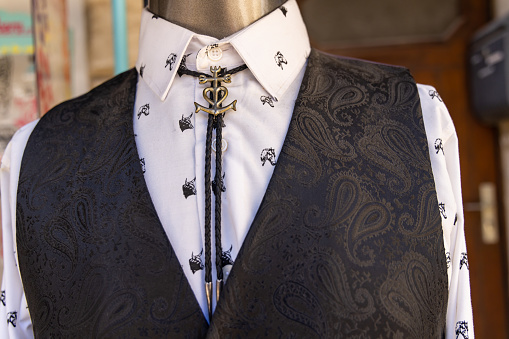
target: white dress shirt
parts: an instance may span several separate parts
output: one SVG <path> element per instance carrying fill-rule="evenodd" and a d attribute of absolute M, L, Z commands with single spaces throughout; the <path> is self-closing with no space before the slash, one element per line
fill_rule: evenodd
<path fill-rule="evenodd" d="M 278 9 L 242 30 L 221 40 L 197 34 L 157 17 L 145 9 L 142 15 L 139 56 L 136 67 L 140 73 L 133 116 L 137 147 L 149 192 L 161 222 L 206 318 L 208 314 L 204 285 L 204 231 L 205 191 L 204 187 L 205 139 L 208 115 L 202 112 L 195 114 L 195 103 L 209 107 L 202 94 L 204 87 L 195 77 L 176 74 L 179 67 L 210 74 L 210 66 L 221 66 L 230 70 L 245 63 L 249 68 L 232 76 L 224 106 L 237 99 L 236 110 L 227 111 L 224 120 L 223 137 L 225 150 L 223 154 L 222 233 L 222 250 L 234 262 L 264 195 L 287 131 L 310 51 L 309 39 L 295 0 L 291 0 Z M 473 334 L 469 280 L 464 235 L 457 138 L 450 116 L 438 93 L 432 87 L 418 85 L 438 198 L 440 204 L 449 278 L 449 301 L 447 319 L 447 338 L 454 338 L 457 324 L 465 321 L 471 338 Z M 29 136 L 35 125 L 36 121 L 19 130 L 7 148 L 1 166 L 2 213 L 4 258 L 3 300 L 0 304 L 0 332 L 13 338 L 31 337 L 31 325 L 17 265 L 15 233 L 15 214 L 17 183 L 22 155 Z M 227 264 L 223 270 L 226 279 L 232 266 Z M 215 247 L 212 243 L 212 261 L 215 262 Z M 13 325 L 12 313 L 17 312 Z M 216 174 L 212 164 L 212 179 Z M 214 266 L 212 282 L 216 280 Z M 273 151 L 275 158 L 267 157 Z"/>

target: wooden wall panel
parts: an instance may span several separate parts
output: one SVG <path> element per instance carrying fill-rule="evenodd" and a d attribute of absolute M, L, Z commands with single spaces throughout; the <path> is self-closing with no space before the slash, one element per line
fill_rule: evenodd
<path fill-rule="evenodd" d="M 111 0 L 86 0 L 88 36 L 88 42 L 90 74 L 93 87 L 114 76 L 114 65 L 112 23 Z M 143 4 L 141 0 L 126 0 L 128 34 L 129 64 L 132 68 L 136 62 L 138 51 L 139 30 L 141 19 L 141 13 Z"/>

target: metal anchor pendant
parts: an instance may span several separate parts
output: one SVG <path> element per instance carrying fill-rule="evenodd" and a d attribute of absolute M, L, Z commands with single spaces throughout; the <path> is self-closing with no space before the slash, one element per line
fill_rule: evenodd
<path fill-rule="evenodd" d="M 236 104 L 237 100 L 234 101 L 226 107 L 221 107 L 228 94 L 228 91 L 226 87 L 220 85 L 221 82 L 227 83 L 231 83 L 231 74 L 227 74 L 221 77 L 217 74 L 223 69 L 220 67 L 212 67 L 211 65 L 210 70 L 213 75 L 209 77 L 200 74 L 199 81 L 200 84 L 205 84 L 210 82 L 212 86 L 204 89 L 203 94 L 204 99 L 212 106 L 207 108 L 195 102 L 195 113 L 202 111 L 215 116 L 222 114 L 231 109 L 236 110 Z M 210 98 L 209 93 L 213 94 Z"/>

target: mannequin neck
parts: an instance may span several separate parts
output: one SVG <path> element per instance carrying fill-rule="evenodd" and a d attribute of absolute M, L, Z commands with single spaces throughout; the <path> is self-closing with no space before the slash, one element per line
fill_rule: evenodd
<path fill-rule="evenodd" d="M 188 29 L 196 33 L 211 36 L 220 39 L 236 32 L 249 25 L 280 6 L 288 0 L 150 0 L 148 9 L 153 13 L 173 23 Z"/>

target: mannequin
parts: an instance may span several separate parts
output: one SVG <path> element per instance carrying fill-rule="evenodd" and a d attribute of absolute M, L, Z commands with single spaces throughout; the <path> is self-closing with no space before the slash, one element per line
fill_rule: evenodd
<path fill-rule="evenodd" d="M 242 162 L 250 152 L 239 143 L 241 165 L 263 171 L 276 166 L 236 258 L 229 258 L 232 267 L 212 317 L 206 318 L 204 281 L 199 271 L 213 265 L 202 262 L 201 239 L 192 235 L 172 243 L 160 219 L 145 177 L 145 158 L 138 145 L 157 146 L 152 127 L 164 121 L 156 113 L 165 114 L 169 124 L 161 124 L 161 131 L 174 136 L 159 153 L 168 160 L 163 169 L 172 168 L 178 159 L 165 151 L 191 141 L 198 130 L 183 132 L 179 119 L 192 109 L 199 78 L 177 77 L 178 67 L 167 67 L 166 61 L 185 56 L 193 34 L 143 14 L 147 42 L 136 68 L 121 74 L 79 98 L 64 103 L 50 111 L 37 124 L 22 130 L 10 149 L 19 152 L 9 168 L 20 168 L 14 185 L 2 167 L 2 196 L 8 199 L 9 223 L 4 225 L 5 279 L 8 290 L 2 292 L 0 335 L 34 331 L 35 337 L 200 338 L 300 337 L 444 337 L 448 298 L 448 263 L 462 269 L 457 252 L 467 257 L 464 247 L 446 249 L 429 153 L 445 164 L 444 153 L 429 152 L 426 144 L 432 145 L 439 130 L 427 138 L 417 85 L 406 69 L 331 56 L 309 49 L 306 33 L 291 35 L 304 26 L 293 0 L 152 0 L 149 8 L 156 15 L 196 32 L 219 38 L 233 34 L 272 11 L 267 17 L 234 38 L 244 62 L 263 60 L 267 67 L 250 67 L 246 86 L 237 89 L 249 94 L 241 113 L 272 125 L 275 114 L 291 114 L 288 128 L 283 125 L 281 151 L 277 152 L 264 139 L 270 132 L 250 123 L 254 134 L 264 132 L 250 162 Z M 171 211 L 195 213 L 193 198 L 187 199 L 188 182 L 194 180 L 186 175 L 181 182 L 176 170 L 165 172 L 186 211 L 160 193 L 163 207 Z M 290 70 L 303 76 L 287 76 L 294 85 L 275 105 L 263 101 L 270 94 L 263 84 L 276 85 Z M 176 81 L 163 103 L 160 92 L 148 87 L 156 78 L 166 85 L 172 75 Z M 448 322 L 448 338 L 466 326 L 471 314 Z M 426 95 L 429 119 L 435 119 L 439 101 Z M 179 232 L 192 223 L 180 219 L 167 224 Z M 146 122 L 148 139 L 135 130 L 136 121 Z M 447 219 L 450 234 L 463 225 Z M 222 266 L 230 251 L 223 252 L 217 267 Z M 455 205 L 452 193 L 442 207 Z M 188 242 L 199 244 L 195 247 L 173 246 Z M 188 163 L 192 176 L 195 154 Z M 192 85 L 184 93 L 184 79 Z M 468 279 L 468 265 L 460 273 Z M 260 83 L 257 73 L 268 78 Z"/>
<path fill-rule="evenodd" d="M 215 37 L 220 39 L 230 35 L 249 25 L 272 11 L 286 2 L 286 0 L 261 0 L 257 1 L 247 0 L 211 0 L 207 1 L 199 0 L 150 0 L 148 9 L 153 13 L 171 22 L 186 28 L 196 33 Z"/>

